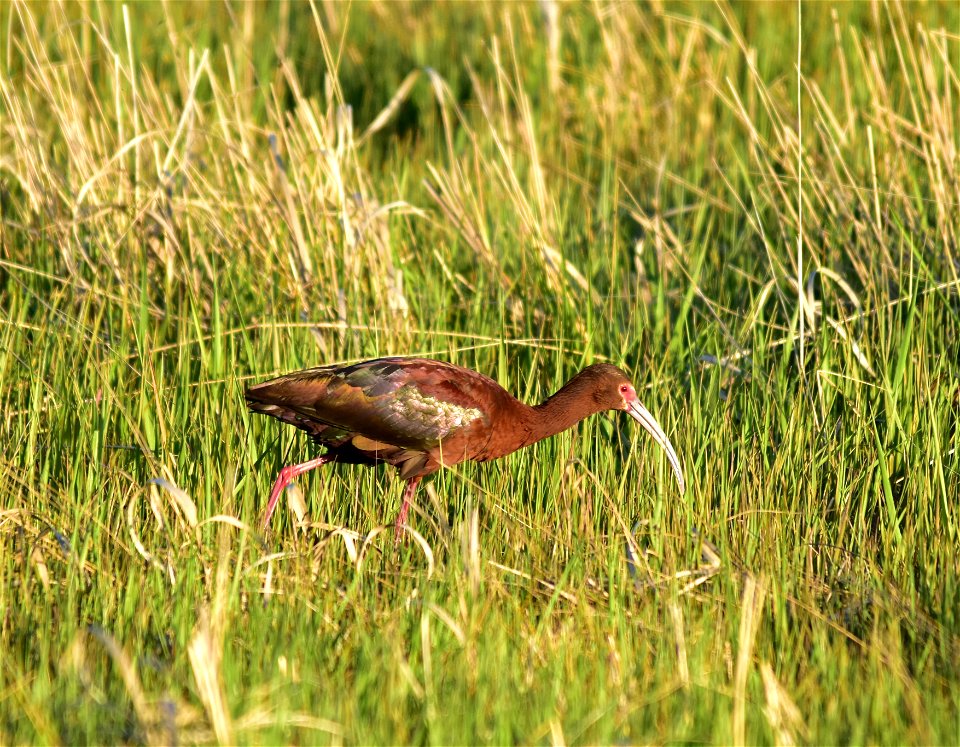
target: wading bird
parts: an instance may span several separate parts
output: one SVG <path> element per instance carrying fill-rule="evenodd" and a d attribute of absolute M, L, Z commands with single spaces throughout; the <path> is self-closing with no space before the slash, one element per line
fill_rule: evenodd
<path fill-rule="evenodd" d="M 406 485 L 394 529 L 399 538 L 420 479 L 441 469 L 469 460 L 486 463 L 570 428 L 588 416 L 606 410 L 624 410 L 637 420 L 665 451 L 682 493 L 686 490 L 679 458 L 658 422 L 639 401 L 634 386 L 622 371 L 608 363 L 588 366 L 544 402 L 533 407 L 520 402 L 495 381 L 475 371 L 437 360 L 393 357 L 371 360 L 344 366 L 321 366 L 282 376 L 247 388 L 245 396 L 249 408 L 305 430 L 315 442 L 327 448 L 324 454 L 304 463 L 284 467 L 274 483 L 262 522 L 265 529 L 282 492 L 297 476 L 329 462 L 372 465 L 383 462 L 395 466 Z"/>

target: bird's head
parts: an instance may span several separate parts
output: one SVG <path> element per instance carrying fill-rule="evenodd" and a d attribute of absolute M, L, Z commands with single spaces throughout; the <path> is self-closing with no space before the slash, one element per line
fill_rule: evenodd
<path fill-rule="evenodd" d="M 594 399 L 599 409 L 624 410 L 642 426 L 665 451 L 679 485 L 681 494 L 685 492 L 685 481 L 677 454 L 662 428 L 654 417 L 639 401 L 636 390 L 631 381 L 624 372 L 615 366 L 607 364 L 597 364 L 584 369 L 581 375 L 588 379 L 592 385 Z"/>

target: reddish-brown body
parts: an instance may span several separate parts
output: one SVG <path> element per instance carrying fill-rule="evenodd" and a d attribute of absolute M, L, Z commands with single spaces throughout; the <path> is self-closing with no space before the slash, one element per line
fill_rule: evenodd
<path fill-rule="evenodd" d="M 305 370 L 255 385 L 246 391 L 248 407 L 300 428 L 328 449 L 324 455 L 307 463 L 285 468 L 274 485 L 263 524 L 267 523 L 282 489 L 301 473 L 331 461 L 371 465 L 384 462 L 395 466 L 407 484 L 397 529 L 405 522 L 409 502 L 421 478 L 442 468 L 468 460 L 483 462 L 499 458 L 568 428 L 593 413 L 610 409 L 625 409 L 640 422 L 666 450 L 682 492 L 685 488 L 678 458 L 659 425 L 636 399 L 636 392 L 623 372 L 605 363 L 588 367 L 541 405 L 529 406 L 517 400 L 495 381 L 479 373 L 449 363 L 419 358 L 383 358 L 346 366 L 329 366 Z"/>

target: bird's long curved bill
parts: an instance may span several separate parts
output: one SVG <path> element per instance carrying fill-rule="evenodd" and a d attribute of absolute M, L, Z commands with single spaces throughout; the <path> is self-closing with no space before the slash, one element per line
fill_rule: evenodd
<path fill-rule="evenodd" d="M 679 459 L 670 441 L 659 424 L 650 412 L 637 400 L 628 405 L 627 412 L 647 430 L 654 439 L 665 451 L 679 485 L 681 494 L 685 492 L 685 483 Z"/>

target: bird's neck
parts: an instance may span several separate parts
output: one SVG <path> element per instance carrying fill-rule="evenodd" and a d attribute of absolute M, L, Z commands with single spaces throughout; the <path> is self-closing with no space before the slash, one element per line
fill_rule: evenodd
<path fill-rule="evenodd" d="M 532 406 L 522 403 L 506 392 L 499 413 L 505 427 L 495 428 L 480 457 L 483 460 L 496 459 L 568 429 L 580 421 L 603 408 L 595 404 L 589 383 L 578 374 L 557 392 L 539 405 Z"/>
<path fill-rule="evenodd" d="M 530 431 L 525 446 L 565 431 L 587 417 L 603 409 L 592 398 L 592 388 L 586 380 L 578 375 L 572 379 L 558 391 L 540 404 L 529 408 L 528 421 Z"/>

